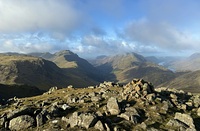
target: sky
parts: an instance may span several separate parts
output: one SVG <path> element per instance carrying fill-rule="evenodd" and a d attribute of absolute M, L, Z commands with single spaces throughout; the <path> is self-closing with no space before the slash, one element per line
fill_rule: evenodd
<path fill-rule="evenodd" d="M 49 52 L 53 53 L 62 50 L 70 50 L 82 57 L 86 58 L 90 58 L 102 55 L 112 55 L 130 52 L 135 52 L 143 55 L 168 56 L 186 56 L 196 52 L 200 52 L 200 0 L 0 0 L 0 52 L 16 52 L 20 53 L 43 52 Z"/>

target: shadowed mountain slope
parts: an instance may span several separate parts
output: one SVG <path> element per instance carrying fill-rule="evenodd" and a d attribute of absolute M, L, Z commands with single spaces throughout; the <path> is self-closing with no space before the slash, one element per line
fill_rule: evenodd
<path fill-rule="evenodd" d="M 1 75 L 0 79 L 0 83 L 5 84 L 17 84 L 21 85 L 25 84 L 28 85 L 35 86 L 43 90 L 47 90 L 48 89 L 52 86 L 66 86 L 68 82 L 67 83 L 67 78 L 62 72 L 60 68 L 58 67 L 52 62 L 39 58 L 29 56 L 21 55 L 2 55 L 4 54 L 0 55 L 0 62 L 1 60 L 0 67 L 0 75 Z"/>
<path fill-rule="evenodd" d="M 7 99 L 15 97 L 19 98 L 26 97 L 37 96 L 35 95 L 40 95 L 45 91 L 42 91 L 36 87 L 25 85 L 6 85 L 0 84 L 0 99 Z"/>
<path fill-rule="evenodd" d="M 72 76 L 77 77 L 75 78 L 79 77 L 79 79 L 83 79 L 87 81 L 91 84 L 98 84 L 98 83 L 103 81 L 104 80 L 102 76 L 100 71 L 98 70 L 86 60 L 82 58 L 81 58 L 76 54 L 68 50 L 62 50 L 64 51 L 60 51 L 53 54 L 47 53 L 33 53 L 29 54 L 31 55 L 44 58 L 45 59 L 49 60 L 53 62 L 59 67 L 62 69 L 65 74 L 69 74 Z"/>

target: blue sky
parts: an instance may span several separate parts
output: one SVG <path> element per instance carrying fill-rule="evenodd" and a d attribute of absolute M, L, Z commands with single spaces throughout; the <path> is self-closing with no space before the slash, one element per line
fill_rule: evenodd
<path fill-rule="evenodd" d="M 189 55 L 195 52 L 200 52 L 200 0 L 0 0 L 0 52 L 17 52 L 21 53 L 40 52 L 54 52 L 68 49 L 78 54 L 82 57 L 94 57 L 100 55 L 111 55 L 128 52 L 136 52 L 145 55 L 164 55 L 168 56 L 175 55 Z"/>

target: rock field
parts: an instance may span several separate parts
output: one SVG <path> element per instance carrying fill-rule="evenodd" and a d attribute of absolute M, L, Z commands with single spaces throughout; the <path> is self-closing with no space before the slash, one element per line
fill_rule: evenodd
<path fill-rule="evenodd" d="M 0 108 L 0 130 L 5 131 L 9 130 L 16 131 L 26 130 L 27 131 L 80 131 L 88 130 L 91 131 L 156 131 L 196 131 L 200 130 L 200 95 L 163 87 L 154 89 L 152 84 L 141 79 L 133 79 L 132 81 L 125 85 L 109 82 L 104 82 L 97 86 L 92 86 L 85 88 L 74 88 L 72 85 L 62 89 L 57 89 L 57 87 L 53 87 L 47 92 L 42 95 L 28 98 L 15 98 L 15 97 L 1 103 Z"/>

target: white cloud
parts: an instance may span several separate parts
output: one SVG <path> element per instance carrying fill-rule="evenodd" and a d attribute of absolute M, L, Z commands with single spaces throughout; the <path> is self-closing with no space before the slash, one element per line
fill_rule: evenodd
<path fill-rule="evenodd" d="M 200 40 L 194 39 L 194 38 L 191 33 L 186 32 L 174 27 L 175 26 L 170 25 L 167 23 L 157 23 L 150 21 L 146 19 L 142 19 L 142 20 L 130 22 L 124 30 L 124 36 L 125 36 L 131 40 L 137 42 L 138 46 L 140 45 L 145 46 L 149 46 L 159 48 L 163 50 L 174 51 L 191 50 L 196 48 L 197 43 L 200 43 Z"/>
<path fill-rule="evenodd" d="M 72 31 L 79 23 L 81 16 L 79 11 L 73 7 L 73 6 L 72 2 L 63 0 L 11 0 L 0 0 L 0 31 L 3 32 L 24 32 L 33 31 L 44 30 L 56 32 L 65 32 Z"/>
<path fill-rule="evenodd" d="M 1 52 L 16 52 L 23 53 L 38 52 L 47 52 L 52 50 L 56 47 L 53 46 L 56 46 L 48 43 L 40 43 L 36 44 L 28 42 L 26 43 L 19 43 L 21 44 L 11 41 L 13 40 L 7 40 L 1 43 L 0 53 Z"/>

